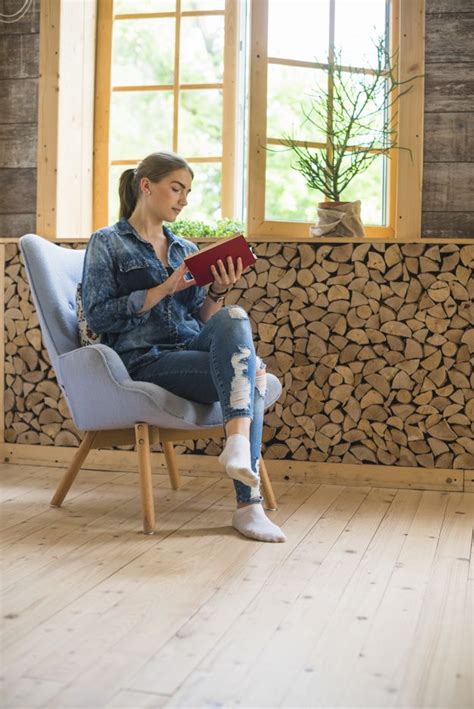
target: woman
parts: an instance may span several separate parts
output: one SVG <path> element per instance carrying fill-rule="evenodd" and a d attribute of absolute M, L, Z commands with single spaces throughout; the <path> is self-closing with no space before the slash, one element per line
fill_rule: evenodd
<path fill-rule="evenodd" d="M 154 383 L 182 397 L 203 403 L 221 402 L 227 443 L 219 459 L 234 484 L 238 504 L 232 519 L 233 526 L 245 536 L 263 541 L 280 542 L 287 539 L 281 530 L 266 517 L 261 502 L 258 469 L 260 455 L 265 387 L 265 365 L 256 357 L 248 315 L 239 306 L 223 307 L 224 296 L 241 277 L 243 267 L 239 258 L 235 268 L 230 258 L 227 265 L 220 261 L 212 269 L 214 281 L 207 291 L 194 283 L 183 261 L 184 257 L 198 250 L 193 243 L 175 236 L 163 223 L 173 222 L 186 205 L 193 178 L 193 171 L 183 159 L 172 153 L 159 152 L 147 156 L 135 170 L 126 170 L 120 178 L 120 221 L 93 234 L 87 247 L 82 283 L 85 317 L 91 329 L 102 336 L 102 341 L 118 352 L 133 379 Z"/>

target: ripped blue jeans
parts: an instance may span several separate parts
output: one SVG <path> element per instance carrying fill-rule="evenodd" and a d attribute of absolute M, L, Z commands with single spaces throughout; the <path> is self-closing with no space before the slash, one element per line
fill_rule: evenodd
<path fill-rule="evenodd" d="M 204 325 L 200 333 L 189 341 L 183 348 L 161 352 L 154 361 L 134 370 L 132 377 L 136 380 L 152 382 L 177 395 L 201 403 L 221 402 L 224 423 L 233 417 L 247 417 L 251 418 L 250 433 L 251 467 L 258 475 L 262 438 L 266 374 L 257 374 L 257 369 L 263 370 L 265 366 L 255 353 L 250 323 L 246 312 L 238 306 L 229 306 L 215 313 Z M 252 488 L 238 481 L 233 480 L 238 503 L 261 503 L 260 486 Z"/>

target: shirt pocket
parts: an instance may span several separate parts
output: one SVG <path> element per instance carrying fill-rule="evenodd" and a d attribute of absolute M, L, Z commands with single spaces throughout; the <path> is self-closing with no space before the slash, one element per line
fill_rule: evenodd
<path fill-rule="evenodd" d="M 129 258 L 119 263 L 118 268 L 117 280 L 121 291 L 128 294 L 135 291 L 148 289 L 156 285 L 161 282 L 157 268 L 144 259 L 136 258 Z"/>

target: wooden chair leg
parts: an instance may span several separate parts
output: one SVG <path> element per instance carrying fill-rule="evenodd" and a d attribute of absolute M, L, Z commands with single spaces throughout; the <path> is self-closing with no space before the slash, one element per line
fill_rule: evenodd
<path fill-rule="evenodd" d="M 267 469 L 265 464 L 263 458 L 260 458 L 259 470 L 263 496 L 264 498 L 266 508 L 270 510 L 274 510 L 278 509 L 277 503 Z"/>
<path fill-rule="evenodd" d="M 60 507 L 73 483 L 87 456 L 90 450 L 95 437 L 98 433 L 95 431 L 86 431 L 84 438 L 75 454 L 69 467 L 60 482 L 50 503 L 53 506 Z"/>
<path fill-rule="evenodd" d="M 143 515 L 143 526 L 145 534 L 153 534 L 155 530 L 155 518 L 150 454 L 149 431 L 148 425 L 143 423 L 135 424 L 135 433 L 139 464 L 140 487 Z"/>
<path fill-rule="evenodd" d="M 181 482 L 180 475 L 177 463 L 177 459 L 173 443 L 168 441 L 162 443 L 164 453 L 168 471 L 172 487 L 175 490 L 179 489 Z"/>

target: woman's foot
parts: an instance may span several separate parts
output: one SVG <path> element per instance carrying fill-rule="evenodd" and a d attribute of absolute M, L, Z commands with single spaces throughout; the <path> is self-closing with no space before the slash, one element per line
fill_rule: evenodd
<path fill-rule="evenodd" d="M 239 434 L 233 434 L 228 436 L 224 449 L 219 458 L 219 462 L 224 466 L 229 477 L 251 487 L 256 487 L 259 483 L 259 476 L 251 469 L 250 442 L 246 436 Z"/>
<path fill-rule="evenodd" d="M 266 515 L 261 504 L 252 504 L 236 509 L 233 515 L 232 526 L 244 536 L 261 541 L 270 542 L 285 542 L 287 538 L 279 527 L 272 522 Z"/>

